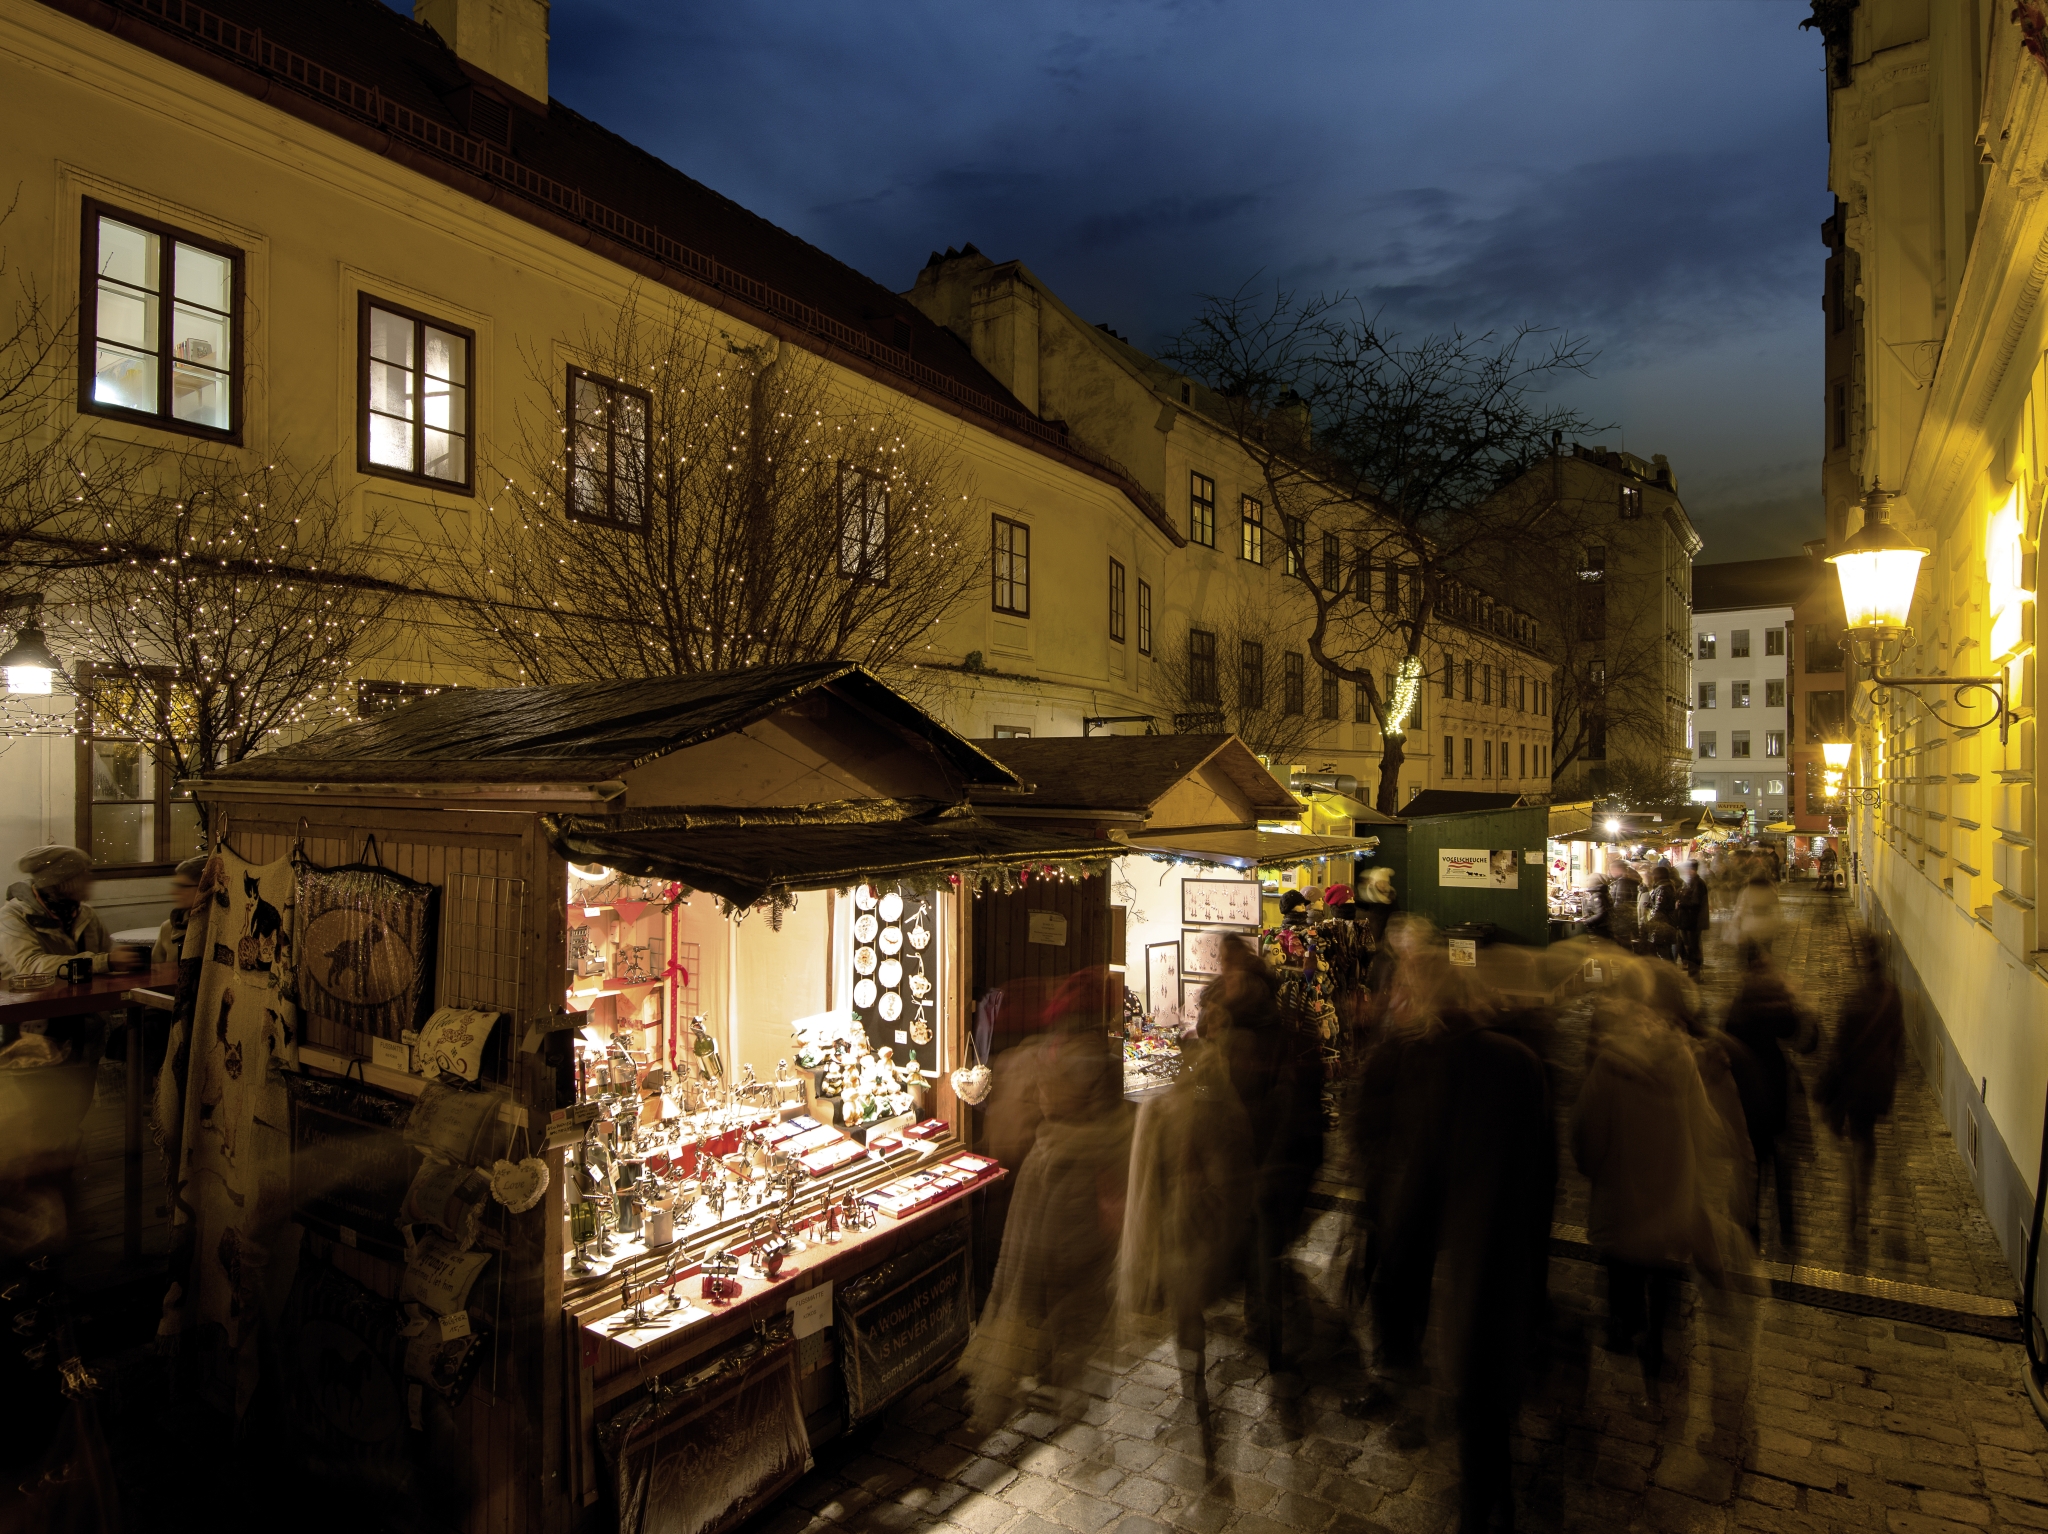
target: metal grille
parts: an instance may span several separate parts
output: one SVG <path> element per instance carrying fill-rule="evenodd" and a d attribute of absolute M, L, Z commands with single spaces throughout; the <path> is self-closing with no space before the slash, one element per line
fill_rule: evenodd
<path fill-rule="evenodd" d="M 437 999 L 444 1005 L 502 1011 L 517 1019 L 524 1012 L 519 950 L 527 885 L 524 879 L 463 873 L 449 875 L 445 891 L 446 912 Z"/>
<path fill-rule="evenodd" d="M 680 1017 L 671 1021 L 679 1023 L 682 1019 L 696 1014 L 701 1007 L 699 982 L 700 964 L 700 944 L 679 941 L 676 946 L 676 960 L 687 979 L 677 976 L 674 990 L 675 1004 Z"/>

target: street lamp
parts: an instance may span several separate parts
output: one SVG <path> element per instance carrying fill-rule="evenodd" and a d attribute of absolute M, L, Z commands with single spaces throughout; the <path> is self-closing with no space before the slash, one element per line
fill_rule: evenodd
<path fill-rule="evenodd" d="M 2008 740 L 2010 682 L 2005 668 L 1996 676 L 1889 677 L 1880 672 L 1886 644 L 1902 647 L 1914 634 L 1908 622 L 1919 567 L 1927 551 L 1912 542 L 1890 524 L 1889 505 L 1893 494 L 1874 485 L 1864 498 L 1865 524 L 1827 561 L 1836 567 L 1845 613 L 1845 632 L 1857 660 L 1870 669 L 1872 683 L 1881 688 L 1947 687 L 1959 706 L 1969 692 L 1984 691 L 1993 695 L 2001 744 Z"/>
<path fill-rule="evenodd" d="M 1824 784 L 1824 796 L 1829 802 L 1876 803 L 1882 794 L 1881 785 L 1850 787 L 1846 785 L 1846 772 L 1853 750 L 1851 742 L 1824 742 L 1821 747 L 1825 765 Z"/>
<path fill-rule="evenodd" d="M 7 694 L 13 696 L 48 696 L 54 692 L 55 678 L 62 673 L 62 664 L 49 649 L 36 614 L 41 598 L 38 594 L 15 598 L 9 605 L 23 605 L 30 609 L 18 632 L 14 643 L 0 658 L 0 673 L 4 673 Z"/>

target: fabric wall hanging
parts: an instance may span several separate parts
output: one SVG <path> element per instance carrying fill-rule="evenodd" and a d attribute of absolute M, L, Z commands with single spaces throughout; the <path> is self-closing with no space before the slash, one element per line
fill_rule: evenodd
<path fill-rule="evenodd" d="M 365 862 L 325 870 L 301 864 L 297 884 L 297 939 L 301 949 L 300 998 L 310 1025 L 328 1024 L 391 1040 L 418 1026 L 430 1008 L 439 890 Z"/>
<path fill-rule="evenodd" d="M 290 1108 L 284 1073 L 297 1068 L 298 1017 L 292 1003 L 294 867 L 288 858 L 259 867 L 223 850 L 217 880 L 204 908 L 206 959 L 201 967 L 189 1040 L 172 1216 L 175 1239 L 191 1253 L 188 1278 L 179 1297 L 179 1321 L 195 1357 L 209 1361 L 203 1387 L 216 1404 L 240 1417 L 258 1380 L 257 1342 L 271 1252 L 291 1208 Z"/>

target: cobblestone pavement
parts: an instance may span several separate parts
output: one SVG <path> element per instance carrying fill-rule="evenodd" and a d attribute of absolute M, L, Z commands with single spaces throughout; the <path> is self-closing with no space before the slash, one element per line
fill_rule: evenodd
<path fill-rule="evenodd" d="M 1686 1286 L 1657 1409 L 1647 1406 L 1634 1358 L 1604 1351 L 1599 1269 L 1560 1257 L 1550 1265 L 1554 1320 L 1548 1368 L 1523 1411 L 1516 1437 L 1518 1528 L 1543 1530 L 1780 1531 L 1886 1530 L 1890 1534 L 1949 1534 L 1988 1529 L 2048 1529 L 2048 1437 L 2021 1387 L 2022 1349 L 1967 1335 Z M 1344 1318 L 1330 1306 L 1332 1264 L 1345 1217 L 1324 1215 L 1297 1254 L 1304 1288 L 1289 1346 L 1300 1371 L 1274 1376 L 1246 1343 L 1233 1306 L 1212 1316 L 1206 1387 L 1212 1410 L 1205 1435 L 1169 1347 L 1105 1360 L 1058 1410 L 1027 1410 L 990 1435 L 966 1429 L 957 1384 L 822 1448 L 817 1467 L 764 1520 L 770 1534 L 944 1530 L 988 1534 L 1145 1534 L 1172 1528 L 1203 1534 L 1421 1534 L 1453 1527 L 1459 1467 L 1447 1402 L 1425 1391 L 1407 1416 L 1352 1420 L 1337 1405 L 1364 1381 L 1363 1361 Z M 2010 1295 L 2013 1287 L 1917 1070 L 1909 1073 L 1883 1148 L 1879 1174 L 1888 1181 L 1865 1271 L 1947 1287 Z M 1783 950 L 1810 999 L 1826 1007 L 1842 975 L 1841 933 L 1817 895 L 1795 891 Z M 1841 1246 L 1841 1176 L 1822 1151 L 1799 1189 L 1810 1261 Z M 1576 1087 L 1579 1048 L 1566 1025 L 1556 1049 L 1555 1079 Z M 1559 1218 L 1582 1194 L 1568 1176 Z M 1724 1002 L 1727 980 L 1709 977 L 1709 997 Z"/>

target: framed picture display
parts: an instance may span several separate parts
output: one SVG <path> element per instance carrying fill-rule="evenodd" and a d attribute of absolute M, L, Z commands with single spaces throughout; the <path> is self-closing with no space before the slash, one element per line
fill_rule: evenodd
<path fill-rule="evenodd" d="M 1233 931 L 1213 929 L 1189 929 L 1182 932 L 1181 943 L 1180 974 L 1189 977 L 1213 977 L 1221 974 L 1223 969 L 1222 950 L 1225 943 L 1246 941 L 1247 934 Z"/>
<path fill-rule="evenodd" d="M 1180 945 L 1175 942 L 1146 944 L 1146 1012 L 1156 1018 L 1169 1018 L 1177 1014 L 1180 998 Z"/>
<path fill-rule="evenodd" d="M 1210 982 L 1205 979 L 1183 977 L 1181 984 L 1181 1016 L 1183 1030 L 1192 1030 L 1198 1019 L 1202 996 Z"/>
<path fill-rule="evenodd" d="M 1232 926 L 1256 929 L 1261 923 L 1261 886 L 1255 881 L 1183 879 L 1181 883 L 1182 923 L 1191 926 Z"/>

